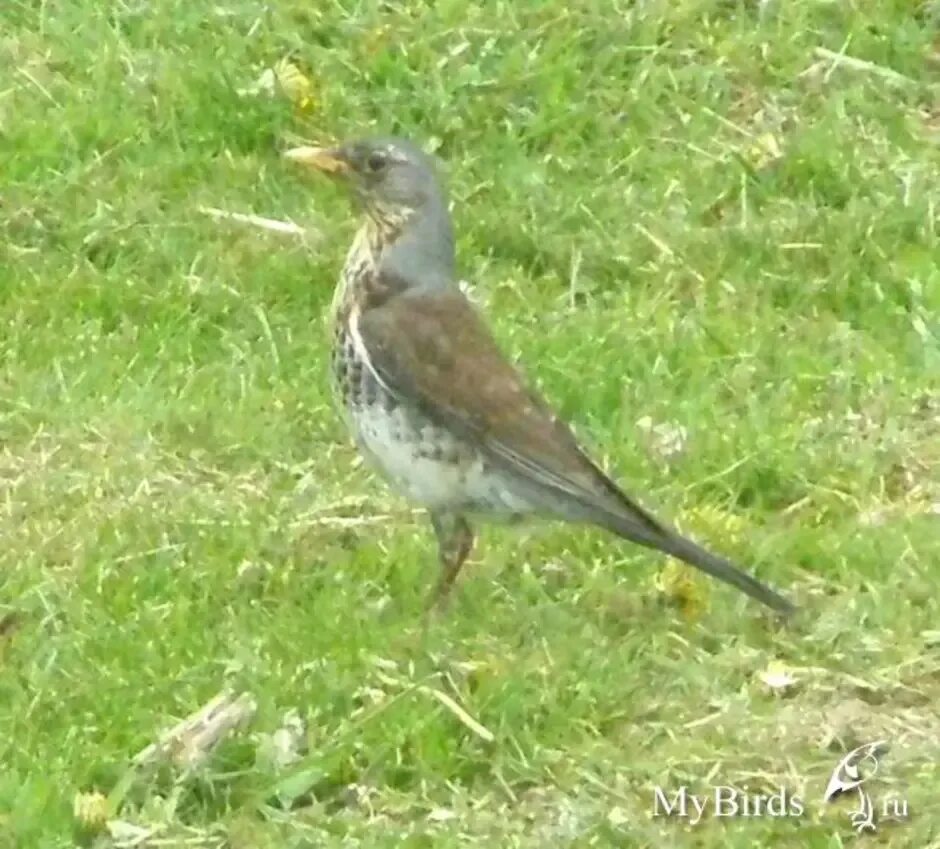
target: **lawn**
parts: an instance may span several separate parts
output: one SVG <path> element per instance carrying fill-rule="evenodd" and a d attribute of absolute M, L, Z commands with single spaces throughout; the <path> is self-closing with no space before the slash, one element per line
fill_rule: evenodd
<path fill-rule="evenodd" d="M 936 2 L 706 2 L 378 3 L 5 0 L 0 18 L 0 845 L 26 849 L 84 844 L 263 849 L 313 847 L 841 847 L 855 844 L 849 814 L 856 800 L 821 802 L 830 773 L 849 748 L 886 738 L 892 749 L 866 787 L 877 804 L 890 796 L 909 800 L 908 820 L 879 823 L 867 846 L 940 847 L 940 48 Z M 326 367 L 328 302 L 356 221 L 340 191 L 283 161 L 278 152 L 296 138 L 324 141 L 392 130 L 437 150 L 452 193 L 460 266 L 497 337 L 628 490 L 707 544 L 742 562 L 801 604 L 800 616 L 783 626 L 730 588 L 678 581 L 661 557 L 588 529 L 551 525 L 485 529 L 448 614 L 423 627 L 422 608 L 437 571 L 430 527 L 356 460 L 330 398 Z M 223 690 L 249 694 L 257 710 L 199 763 L 132 768 L 134 755 Z M 708 794 L 716 784 L 801 796 L 806 812 L 795 817 L 653 817 L 656 790 Z M 108 829 L 75 818 L 73 801 L 109 795 Z M 302 236 L 207 213 L 207 208 L 297 223 Z"/>

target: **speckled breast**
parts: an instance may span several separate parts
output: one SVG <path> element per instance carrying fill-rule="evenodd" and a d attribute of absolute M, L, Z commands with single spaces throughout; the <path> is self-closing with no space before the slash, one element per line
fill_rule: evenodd
<path fill-rule="evenodd" d="M 481 451 L 430 419 L 418 407 L 399 400 L 375 376 L 361 350 L 362 340 L 356 340 L 350 320 L 357 309 L 357 293 L 369 285 L 368 277 L 374 270 L 371 256 L 363 249 L 364 241 L 357 240 L 347 259 L 334 304 L 332 352 L 332 380 L 337 401 L 360 450 L 400 493 L 418 504 L 437 510 L 474 511 L 515 516 L 531 512 L 533 506 L 508 477 L 492 467 Z"/>

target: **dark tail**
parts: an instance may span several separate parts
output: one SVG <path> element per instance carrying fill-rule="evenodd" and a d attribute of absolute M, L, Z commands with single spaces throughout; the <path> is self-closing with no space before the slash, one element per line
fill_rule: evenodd
<path fill-rule="evenodd" d="M 712 553 L 674 531 L 661 525 L 655 528 L 638 522 L 632 517 L 608 514 L 603 523 L 610 530 L 631 541 L 668 554 L 720 580 L 737 588 L 749 596 L 782 614 L 789 615 L 795 612 L 796 608 L 794 604 L 728 560 Z"/>

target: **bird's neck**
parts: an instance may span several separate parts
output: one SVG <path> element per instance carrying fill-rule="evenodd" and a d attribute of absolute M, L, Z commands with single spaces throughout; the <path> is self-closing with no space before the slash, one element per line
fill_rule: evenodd
<path fill-rule="evenodd" d="M 452 285 L 455 279 L 455 253 L 451 225 L 446 207 L 432 207 L 406 211 L 369 210 L 350 248 L 339 286 L 334 298 L 334 308 L 339 309 L 357 303 L 363 308 L 381 303 L 394 293 L 417 288 L 442 288 Z"/>
<path fill-rule="evenodd" d="M 366 209 L 362 229 L 366 230 L 368 242 L 374 253 L 379 254 L 387 247 L 393 244 L 405 233 L 420 214 L 419 211 L 398 207 L 372 203 Z"/>
<path fill-rule="evenodd" d="M 409 286 L 417 287 L 428 285 L 433 281 L 452 280 L 454 276 L 455 262 L 455 248 L 450 215 L 443 197 L 432 197 L 419 209 L 387 219 L 399 222 L 398 227 L 373 223 L 379 238 L 379 248 L 376 266 L 384 274 L 399 278 Z"/>

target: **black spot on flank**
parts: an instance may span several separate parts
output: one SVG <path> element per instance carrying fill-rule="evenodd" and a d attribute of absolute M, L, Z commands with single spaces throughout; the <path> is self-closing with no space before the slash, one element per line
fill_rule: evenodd
<path fill-rule="evenodd" d="M 377 394 L 378 388 L 377 383 L 373 377 L 369 376 L 362 379 L 362 395 L 361 402 L 365 405 L 370 407 L 375 405 L 378 399 Z"/>

